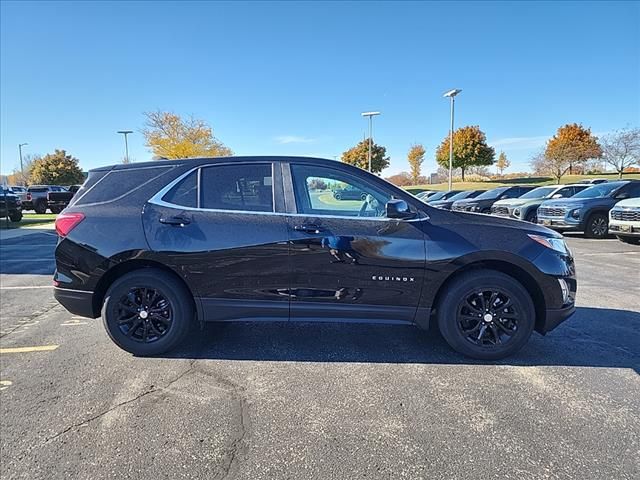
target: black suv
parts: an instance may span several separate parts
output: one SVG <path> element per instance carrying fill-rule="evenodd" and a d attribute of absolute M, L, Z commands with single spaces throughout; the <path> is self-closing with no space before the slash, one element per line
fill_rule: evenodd
<path fill-rule="evenodd" d="M 108 334 L 121 348 L 140 356 L 163 353 L 179 343 L 194 323 L 209 321 L 257 320 L 409 323 L 426 329 L 433 319 L 449 344 L 461 353 L 480 359 L 498 359 L 518 351 L 534 330 L 546 334 L 573 313 L 576 284 L 573 258 L 560 235 L 544 227 L 509 219 L 439 209 L 428 206 L 405 191 L 359 168 L 330 160 L 288 157 L 232 157 L 228 158 L 176 160 L 113 166 L 93 170 L 66 210 L 55 220 L 59 239 L 56 249 L 55 298 L 74 314 L 94 318 L 101 315 Z M 320 183 L 343 183 L 367 194 L 363 201 L 340 202 L 313 189 Z"/>

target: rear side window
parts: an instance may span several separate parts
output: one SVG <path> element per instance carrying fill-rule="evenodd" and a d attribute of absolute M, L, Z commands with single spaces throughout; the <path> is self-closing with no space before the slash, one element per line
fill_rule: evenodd
<path fill-rule="evenodd" d="M 244 164 L 240 165 L 226 165 L 205 167 L 201 169 L 201 207 L 210 209 L 256 211 L 261 212 L 273 212 L 273 206 L 272 169 L 271 164 Z"/>
<path fill-rule="evenodd" d="M 197 196 L 198 192 L 197 179 L 197 171 L 194 171 L 174 186 L 162 199 L 163 201 L 180 206 L 196 208 L 197 206 Z"/>
<path fill-rule="evenodd" d="M 45 187 L 32 187 L 28 189 L 28 192 L 33 193 L 41 193 L 46 192 L 49 190 Z"/>

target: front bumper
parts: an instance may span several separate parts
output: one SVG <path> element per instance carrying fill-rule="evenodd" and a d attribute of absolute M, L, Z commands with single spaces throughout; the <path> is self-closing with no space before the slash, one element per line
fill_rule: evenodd
<path fill-rule="evenodd" d="M 575 312 L 576 308 L 574 303 L 559 309 L 546 309 L 545 319 L 544 323 L 539 330 L 543 335 L 551 331 L 563 322 L 571 317 Z"/>
<path fill-rule="evenodd" d="M 94 311 L 93 304 L 93 291 L 86 291 L 76 290 L 54 287 L 54 298 L 66 309 L 72 314 L 89 318 L 96 318 L 97 316 Z"/>
<path fill-rule="evenodd" d="M 640 223 L 631 221 L 622 221 L 610 219 L 609 224 L 609 233 L 615 235 L 632 237 L 636 238 L 640 238 Z"/>
<path fill-rule="evenodd" d="M 547 216 L 538 214 L 538 223 L 546 227 L 556 230 L 561 230 L 565 231 L 570 230 L 580 230 L 582 229 L 580 220 L 567 216 Z"/>

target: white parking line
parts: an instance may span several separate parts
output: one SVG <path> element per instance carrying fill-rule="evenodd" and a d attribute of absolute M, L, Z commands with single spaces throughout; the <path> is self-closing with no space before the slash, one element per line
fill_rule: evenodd
<path fill-rule="evenodd" d="M 588 253 L 583 253 L 577 256 L 590 256 L 611 255 L 640 255 L 640 251 L 636 251 L 638 252 L 608 252 Z"/>
<path fill-rule="evenodd" d="M 18 259 L 2 260 L 2 263 L 11 263 L 30 262 L 52 262 L 56 261 L 52 258 L 44 259 L 35 259 L 25 258 L 23 259 Z"/>

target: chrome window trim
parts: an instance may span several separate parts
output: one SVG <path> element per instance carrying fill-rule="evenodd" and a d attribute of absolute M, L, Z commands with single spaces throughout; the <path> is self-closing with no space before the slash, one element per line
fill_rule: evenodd
<path fill-rule="evenodd" d="M 191 211 L 221 213 L 228 213 L 258 215 L 266 215 L 292 217 L 330 218 L 360 220 L 379 221 L 387 222 L 394 221 L 415 222 L 429 219 L 429 216 L 422 212 L 419 212 L 419 216 L 412 219 L 404 220 L 382 217 L 354 217 L 339 215 L 320 215 L 296 213 L 276 212 L 266 212 L 246 210 L 238 210 L 216 209 L 197 207 L 190 207 L 174 204 L 161 199 L 178 183 L 194 171 L 207 166 L 238 165 L 238 162 L 231 163 L 208 165 L 203 165 L 197 166 L 189 170 L 172 181 L 164 187 L 146 202 L 154 205 L 186 211 Z M 272 166 L 272 176 L 273 174 L 273 162 L 271 162 Z M 275 189 L 272 188 L 272 195 Z"/>

